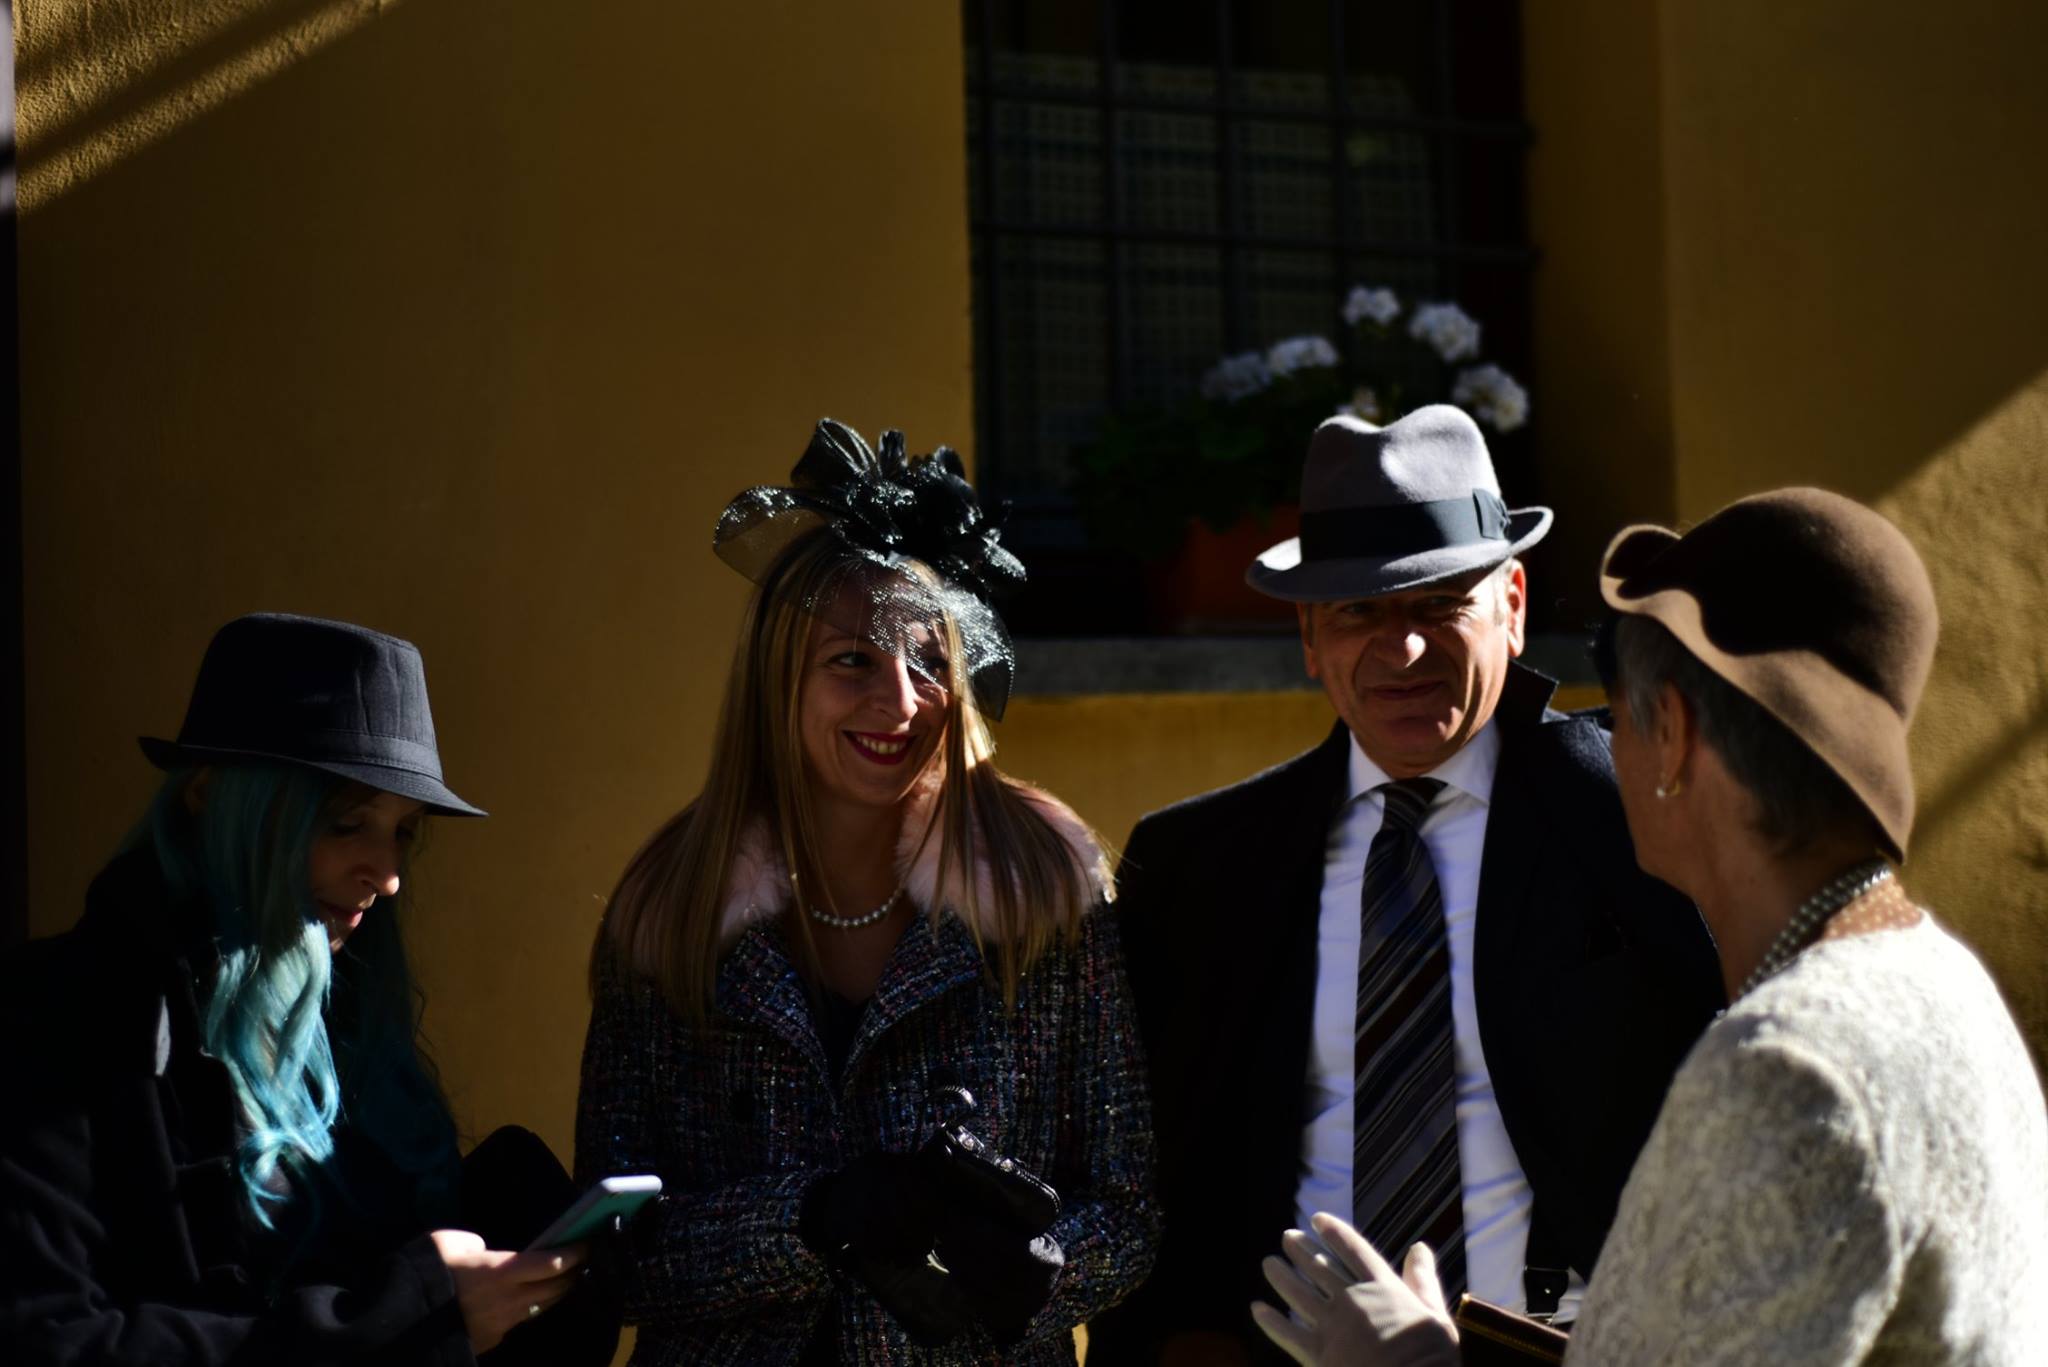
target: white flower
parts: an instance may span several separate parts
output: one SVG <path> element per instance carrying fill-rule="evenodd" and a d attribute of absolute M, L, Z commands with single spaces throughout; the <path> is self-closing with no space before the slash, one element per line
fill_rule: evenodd
<path fill-rule="evenodd" d="M 1529 395 L 1522 386 L 1498 366 L 1491 363 L 1462 370 L 1456 377 L 1452 391 L 1452 402 L 1467 410 L 1478 420 L 1502 432 L 1512 431 L 1526 423 L 1529 409 Z"/>
<path fill-rule="evenodd" d="M 1205 374 L 1200 384 L 1200 393 L 1205 399 L 1235 402 L 1257 393 L 1269 386 L 1272 378 L 1265 359 L 1259 352 L 1251 351 L 1228 357 L 1220 361 Z"/>
<path fill-rule="evenodd" d="M 1454 303 L 1433 303 L 1419 306 L 1410 321 L 1409 334 L 1433 347 L 1444 361 L 1452 362 L 1477 356 L 1480 344 L 1480 325 Z"/>
<path fill-rule="evenodd" d="M 1328 340 L 1318 335 L 1303 335 L 1276 342 L 1267 351 L 1264 363 L 1274 378 L 1282 378 L 1303 369 L 1335 367 L 1340 364 L 1340 355 Z"/>
<path fill-rule="evenodd" d="M 1367 422 L 1376 424 L 1382 421 L 1383 415 L 1380 400 L 1370 387 L 1360 387 L 1354 391 L 1350 401 L 1335 409 L 1338 415 L 1355 417 Z"/>
<path fill-rule="evenodd" d="M 1343 304 L 1342 315 L 1347 325 L 1356 326 L 1362 321 L 1368 320 L 1383 327 L 1392 321 L 1400 310 L 1400 302 L 1392 289 L 1380 287 L 1371 288 L 1361 285 L 1353 287 Z"/>

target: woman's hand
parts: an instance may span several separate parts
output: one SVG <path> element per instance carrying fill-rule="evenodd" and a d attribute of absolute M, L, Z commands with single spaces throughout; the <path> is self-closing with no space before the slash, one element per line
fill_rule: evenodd
<path fill-rule="evenodd" d="M 587 1247 L 581 1244 L 539 1252 L 522 1253 L 486 1248 L 482 1239 L 472 1232 L 451 1229 L 433 1231 L 429 1236 L 450 1272 L 473 1351 L 479 1355 L 496 1347 L 509 1331 L 557 1303 L 575 1287 L 577 1270 L 587 1257 Z"/>
<path fill-rule="evenodd" d="M 1253 1319 L 1268 1338 L 1305 1367 L 1455 1367 L 1459 1360 L 1456 1331 L 1445 1305 L 1431 1250 L 1419 1243 L 1410 1249 L 1401 1275 L 1347 1222 L 1323 1212 L 1311 1220 L 1321 1245 L 1297 1229 L 1285 1232 L 1282 1241 L 1287 1260 L 1268 1256 L 1262 1266 L 1268 1282 L 1294 1313 L 1292 1318 L 1261 1302 L 1252 1306 Z"/>
<path fill-rule="evenodd" d="M 971 1327 L 973 1313 L 954 1277 L 929 1260 L 934 1242 L 935 1198 L 911 1155 L 873 1151 L 814 1181 L 804 1194 L 799 1215 L 799 1238 L 824 1261 L 847 1272 L 863 1284 L 911 1339 L 921 1347 L 936 1348 L 950 1342 Z"/>

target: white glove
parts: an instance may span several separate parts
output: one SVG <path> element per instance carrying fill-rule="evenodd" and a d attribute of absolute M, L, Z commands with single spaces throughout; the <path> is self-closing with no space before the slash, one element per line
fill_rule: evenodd
<path fill-rule="evenodd" d="M 1264 1277 L 1293 1312 L 1292 1318 L 1262 1302 L 1252 1305 L 1253 1319 L 1269 1339 L 1305 1367 L 1459 1367 L 1458 1337 L 1445 1303 L 1431 1250 L 1419 1242 L 1410 1249 L 1400 1274 L 1347 1222 L 1329 1213 L 1317 1213 L 1311 1222 L 1322 1243 L 1299 1230 L 1288 1229 L 1281 1240 L 1287 1260 L 1269 1255 L 1263 1262 Z"/>

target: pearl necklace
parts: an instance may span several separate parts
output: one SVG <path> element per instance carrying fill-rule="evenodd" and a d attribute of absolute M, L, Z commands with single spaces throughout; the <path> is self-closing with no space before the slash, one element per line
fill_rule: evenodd
<path fill-rule="evenodd" d="M 899 885 L 881 904 L 865 914 L 848 917 L 824 911 L 804 901 L 805 911 L 813 920 L 832 929 L 849 930 L 875 923 L 884 917 L 902 896 L 906 885 Z"/>
<path fill-rule="evenodd" d="M 1782 969 L 1809 944 L 1828 918 L 1893 875 L 1890 866 L 1881 859 L 1873 859 L 1859 864 L 1839 875 L 1801 904 L 1736 994 L 1737 999 L 1745 996 L 1762 982 Z"/>

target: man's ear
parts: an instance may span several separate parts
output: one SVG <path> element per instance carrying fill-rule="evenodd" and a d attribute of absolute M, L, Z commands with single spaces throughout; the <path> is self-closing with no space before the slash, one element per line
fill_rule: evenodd
<path fill-rule="evenodd" d="M 1527 594 L 1525 570 L 1517 558 L 1511 562 L 1507 573 L 1500 584 L 1509 654 L 1511 658 L 1521 656 L 1526 644 L 1526 624 Z"/>
<path fill-rule="evenodd" d="M 1296 603 L 1297 620 L 1302 643 L 1305 669 L 1309 678 L 1320 680 L 1320 670 L 1313 642 L 1314 630 L 1313 603 Z"/>
<path fill-rule="evenodd" d="M 214 771 L 211 766 L 203 766 L 195 770 L 187 782 L 182 794 L 182 801 L 189 815 L 197 816 L 203 810 Z"/>

